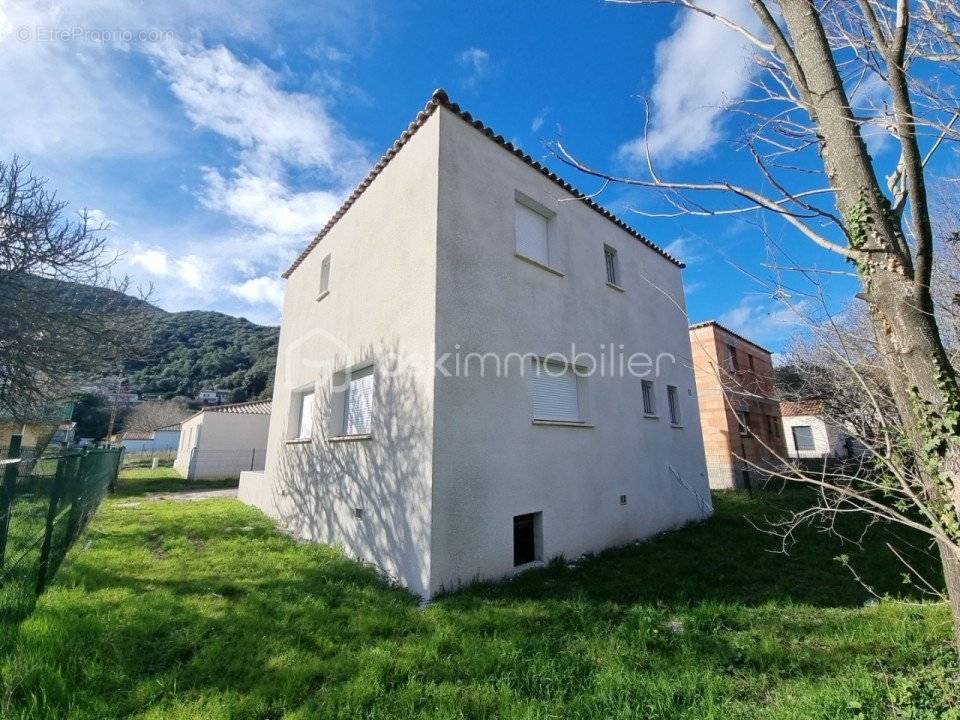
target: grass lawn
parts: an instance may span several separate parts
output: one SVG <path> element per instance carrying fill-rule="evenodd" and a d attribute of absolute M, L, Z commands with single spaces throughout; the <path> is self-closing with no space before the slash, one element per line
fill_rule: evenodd
<path fill-rule="evenodd" d="M 278 533 L 264 516 L 232 499 L 185 502 L 110 500 L 68 556 L 54 584 L 20 628 L 0 628 L 0 715 L 7 718 L 608 718 L 960 718 L 956 656 L 949 647 L 949 614 L 944 604 L 886 600 L 878 603 L 832 558 L 845 551 L 861 576 L 881 593 L 902 592 L 899 563 L 883 550 L 884 531 L 872 529 L 863 551 L 819 533 L 807 532 L 789 557 L 769 552 L 777 543 L 751 526 L 799 501 L 792 493 L 750 500 L 741 494 L 716 495 L 716 516 L 707 523 L 568 565 L 559 561 L 508 583 L 479 585 L 419 608 L 416 599 L 330 548 L 297 543 Z"/>
<path fill-rule="evenodd" d="M 161 467 L 154 469 L 146 468 L 125 468 L 121 473 L 114 497 L 124 497 L 141 495 L 153 492 L 175 492 L 212 490 L 236 487 L 238 483 L 237 479 L 207 480 L 187 480 L 182 478 L 178 472 L 171 467 Z"/>

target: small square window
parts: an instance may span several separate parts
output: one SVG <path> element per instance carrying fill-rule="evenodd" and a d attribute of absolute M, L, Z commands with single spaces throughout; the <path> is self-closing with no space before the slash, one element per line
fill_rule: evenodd
<path fill-rule="evenodd" d="M 331 257 L 328 253 L 321 261 L 320 276 L 319 286 L 317 300 L 321 300 L 329 294 L 330 269 L 331 263 Z"/>
<path fill-rule="evenodd" d="M 793 426 L 792 430 L 796 451 L 813 451 L 816 447 L 811 426 Z"/>
<path fill-rule="evenodd" d="M 620 282 L 617 253 L 616 249 L 608 245 L 604 245 L 604 253 L 606 276 L 607 282 L 614 285 L 619 285 Z"/>
<path fill-rule="evenodd" d="M 670 419 L 672 425 L 677 426 L 681 425 L 682 419 L 679 401 L 679 397 L 677 387 L 673 386 L 667 386 L 668 404 L 669 405 Z"/>
<path fill-rule="evenodd" d="M 579 423 L 584 422 L 581 400 L 583 377 L 579 375 L 574 367 L 566 364 L 547 361 L 534 357 L 532 371 L 528 379 L 528 387 L 534 420 Z"/>
<path fill-rule="evenodd" d="M 653 382 L 649 380 L 641 380 L 641 384 L 643 408 L 644 414 L 648 416 L 656 416 L 656 402 Z"/>
<path fill-rule="evenodd" d="M 513 520 L 514 554 L 514 566 L 516 567 L 528 564 L 542 559 L 542 512 L 514 516 Z"/>
<path fill-rule="evenodd" d="M 550 259 L 548 226 L 549 218 L 545 215 L 532 208 L 526 203 L 518 200 L 515 204 L 516 253 L 548 267 Z"/>

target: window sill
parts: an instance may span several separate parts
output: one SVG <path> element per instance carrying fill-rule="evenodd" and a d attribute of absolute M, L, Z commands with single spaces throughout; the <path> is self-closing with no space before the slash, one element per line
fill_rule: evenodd
<path fill-rule="evenodd" d="M 659 415 L 653 414 L 644 413 L 643 417 L 647 419 L 655 420 L 659 420 Z"/>
<path fill-rule="evenodd" d="M 625 289 L 619 285 L 608 281 L 606 284 L 608 287 L 618 292 L 623 293 L 625 292 Z"/>
<path fill-rule="evenodd" d="M 679 424 L 671 423 L 670 427 L 674 429 L 684 429 L 685 426 L 683 424 Z"/>
<path fill-rule="evenodd" d="M 316 301 L 319 302 L 323 300 L 325 298 L 330 294 L 330 290 L 326 290 L 322 292 L 316 297 Z"/>
<path fill-rule="evenodd" d="M 546 567 L 546 563 L 541 559 L 537 559 L 529 562 L 518 565 L 514 565 L 513 570 L 514 573 L 518 573 L 533 569 Z"/>
<path fill-rule="evenodd" d="M 312 442 L 312 438 L 296 438 L 292 439 L 288 439 L 283 442 L 288 445 L 294 445 L 307 444 Z"/>
<path fill-rule="evenodd" d="M 584 428 L 593 428 L 594 424 L 589 422 L 581 421 L 568 421 L 556 420 L 534 419 L 532 421 L 532 425 L 549 426 L 571 427 Z"/>
<path fill-rule="evenodd" d="M 371 434 L 367 433 L 365 434 L 357 434 L 333 436 L 326 438 L 330 442 L 345 442 L 368 441 L 372 439 Z"/>
<path fill-rule="evenodd" d="M 553 274 L 559 277 L 564 277 L 564 273 L 559 270 L 534 259 L 515 251 L 515 256 L 519 259 L 530 264 Z"/>

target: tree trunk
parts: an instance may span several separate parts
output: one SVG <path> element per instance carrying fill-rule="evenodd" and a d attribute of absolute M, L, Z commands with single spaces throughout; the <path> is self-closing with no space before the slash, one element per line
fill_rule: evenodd
<path fill-rule="evenodd" d="M 794 82 L 804 90 L 803 95 L 820 134 L 819 151 L 845 225 L 881 348 L 886 372 L 911 447 L 923 472 L 926 498 L 946 503 L 947 527 L 952 542 L 941 541 L 940 549 L 954 622 L 954 638 L 960 648 L 960 557 L 957 553 L 960 516 L 960 445 L 955 418 L 960 406 L 956 376 L 943 345 L 934 315 L 929 286 L 915 277 L 911 254 L 904 237 L 900 217 L 894 214 L 878 180 L 855 119 L 818 12 L 811 0 L 781 0 L 780 5 L 792 42 L 792 58 L 780 57 L 788 67 L 795 58 Z M 925 198 L 911 200 L 912 209 L 926 209 Z"/>
<path fill-rule="evenodd" d="M 938 542 L 943 568 L 945 585 L 951 609 L 953 624 L 954 645 L 960 648 L 960 558 L 949 544 Z"/>

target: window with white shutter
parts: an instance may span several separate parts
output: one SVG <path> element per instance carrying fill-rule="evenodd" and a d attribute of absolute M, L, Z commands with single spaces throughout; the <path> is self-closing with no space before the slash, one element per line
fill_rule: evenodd
<path fill-rule="evenodd" d="M 371 434 L 371 419 L 373 395 L 373 366 L 351 373 L 350 380 L 345 393 L 344 418 L 344 435 L 360 435 Z"/>
<path fill-rule="evenodd" d="M 309 439 L 312 435 L 314 401 L 315 395 L 313 390 L 306 390 L 296 393 L 295 397 L 298 399 L 297 412 L 297 421 L 295 426 L 297 431 L 293 439 Z"/>
<path fill-rule="evenodd" d="M 544 265 L 549 265 L 548 217 L 534 210 L 520 202 L 515 202 L 515 214 L 516 252 L 521 255 Z"/>
<path fill-rule="evenodd" d="M 573 422 L 582 422 L 580 395 L 580 379 L 572 367 L 558 363 L 551 363 L 535 358 L 529 378 L 529 390 L 534 420 Z"/>

